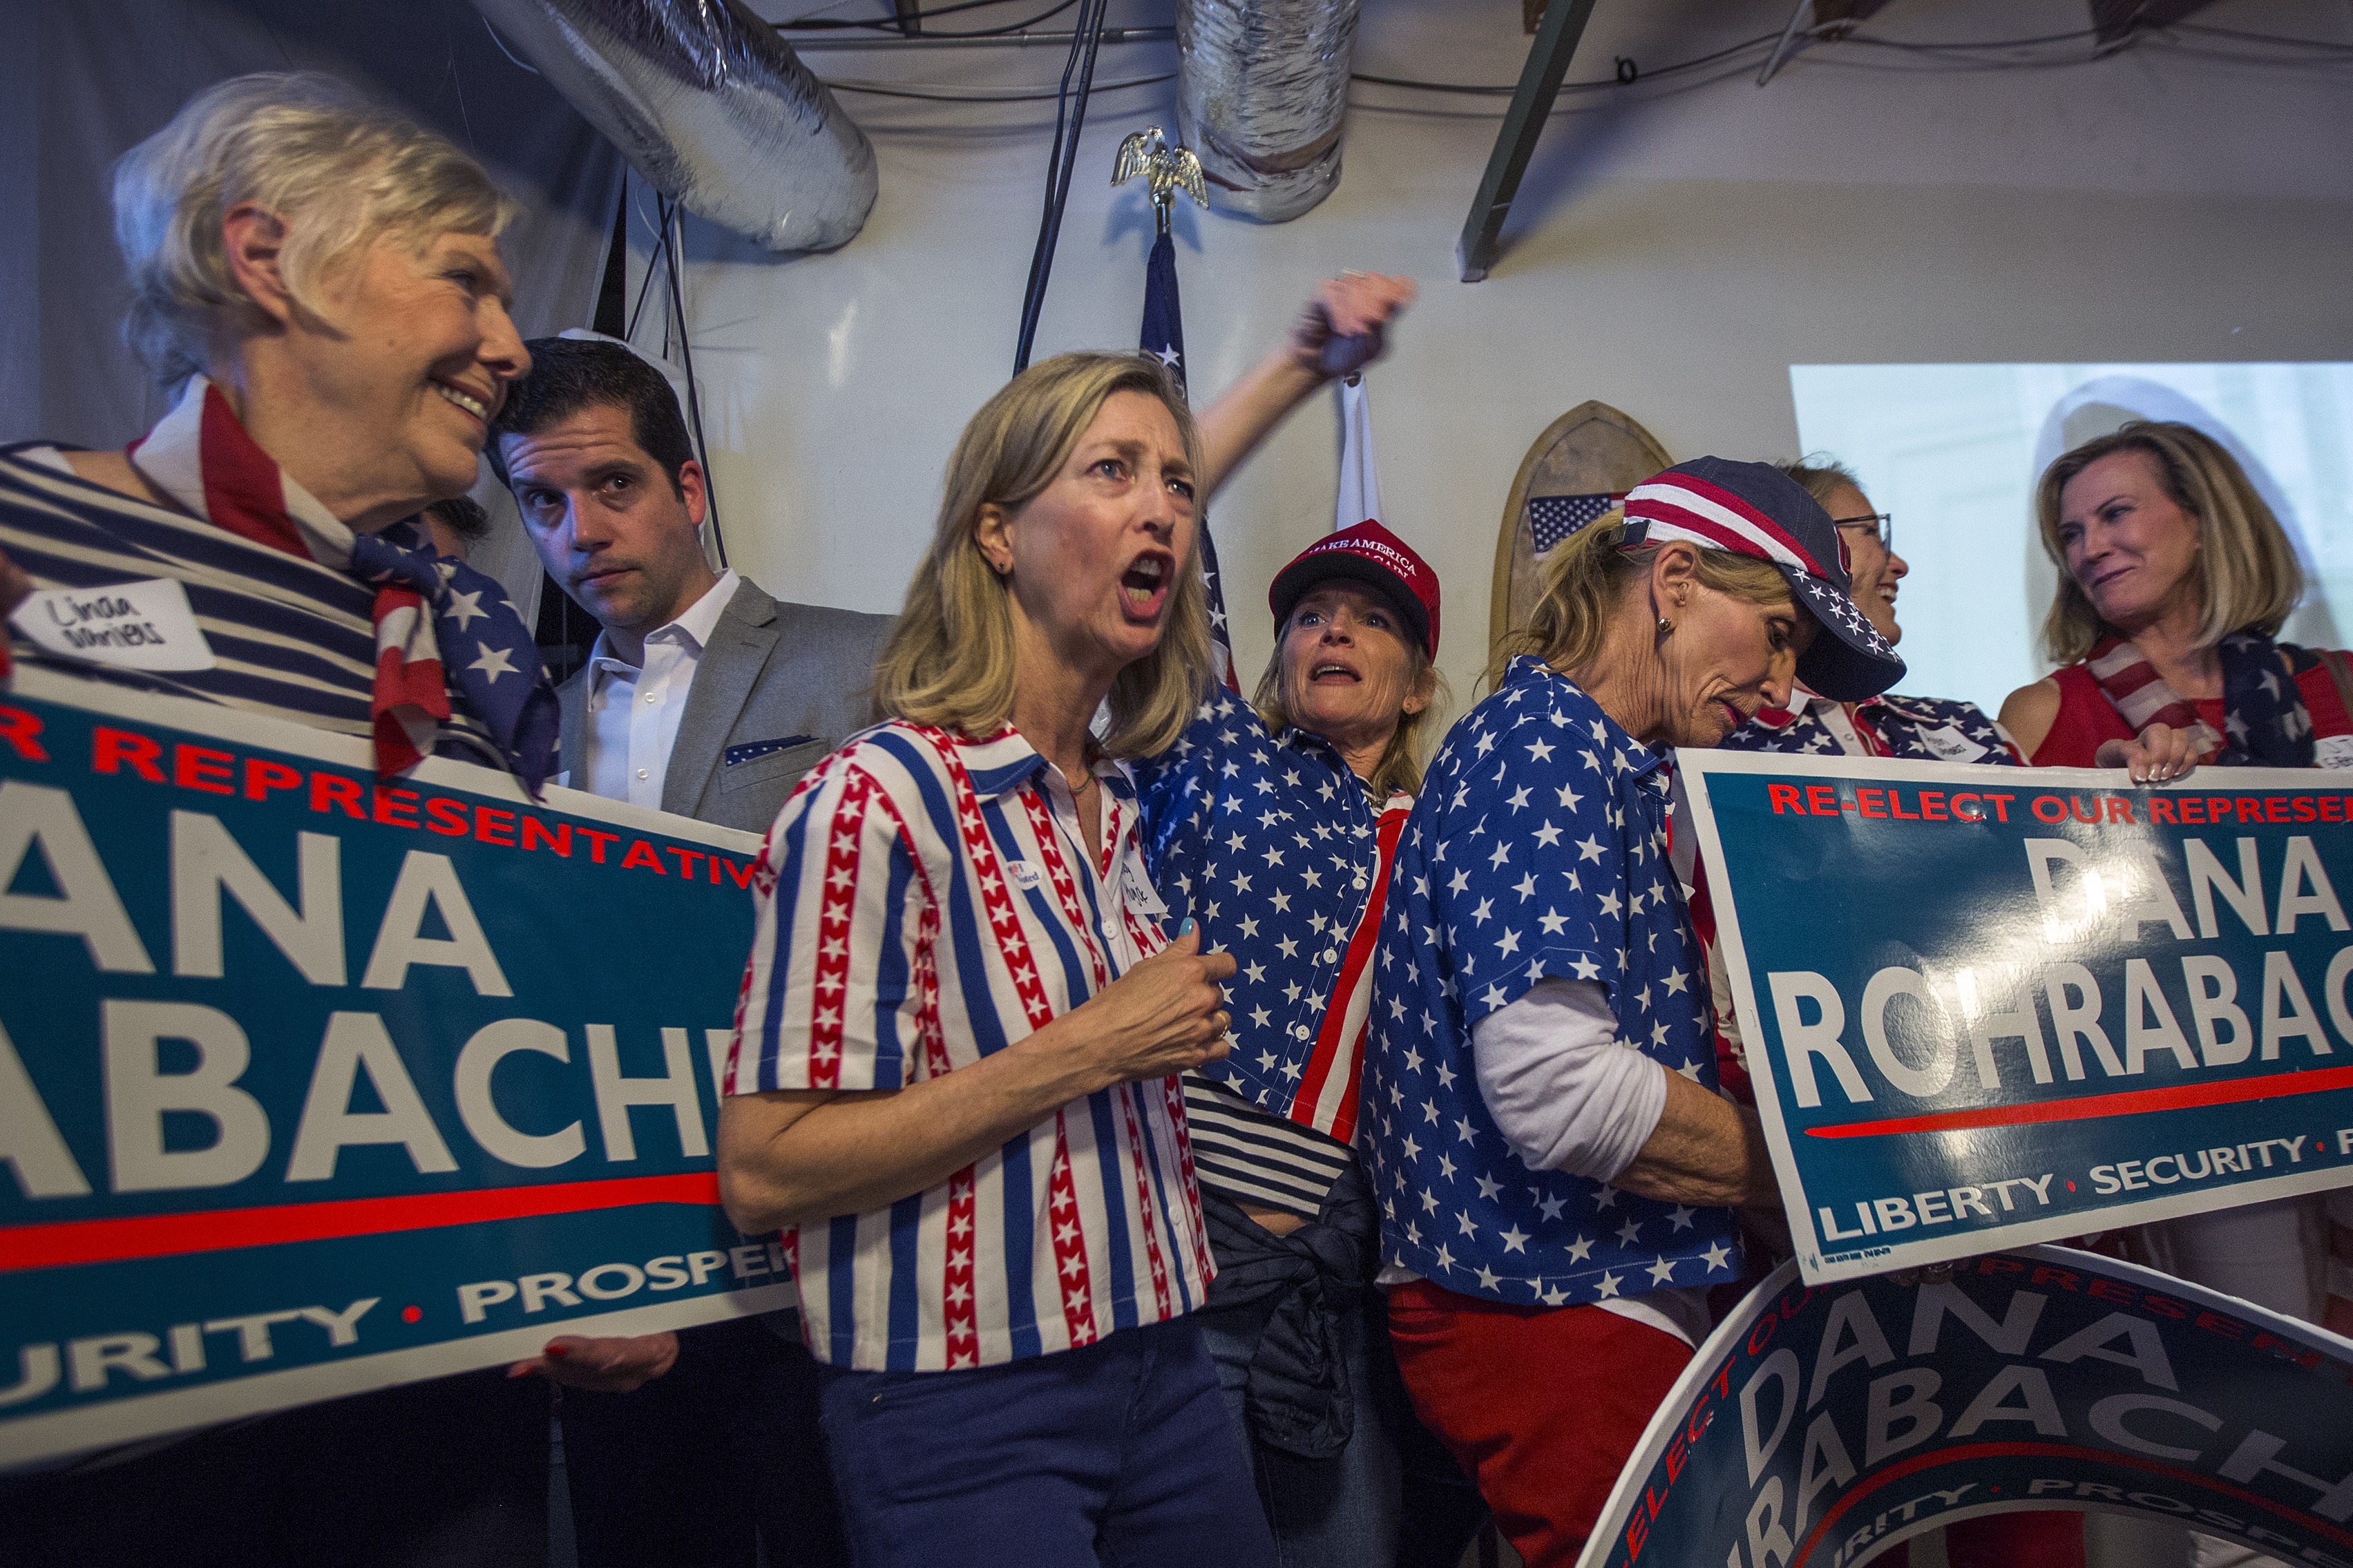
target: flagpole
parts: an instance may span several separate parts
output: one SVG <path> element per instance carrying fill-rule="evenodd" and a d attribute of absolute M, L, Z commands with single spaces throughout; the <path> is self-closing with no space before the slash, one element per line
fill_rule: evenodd
<path fill-rule="evenodd" d="M 1155 211 L 1155 236 L 1147 261 L 1145 300 L 1139 339 L 1139 352 L 1159 360 L 1184 390 L 1187 370 L 1170 208 L 1178 192 L 1191 196 L 1200 207 L 1208 207 L 1205 180 L 1197 156 L 1188 149 L 1169 142 L 1159 126 L 1149 127 L 1124 139 L 1118 149 L 1112 182 L 1114 186 L 1142 176 Z M 1208 600 L 1213 658 L 1219 680 L 1229 690 L 1240 694 L 1215 549 L 1204 510 L 1199 533 L 1199 555 Z"/>

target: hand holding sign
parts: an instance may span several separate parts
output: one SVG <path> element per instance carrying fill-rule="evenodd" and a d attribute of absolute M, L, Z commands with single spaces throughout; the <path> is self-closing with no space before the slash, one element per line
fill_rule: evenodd
<path fill-rule="evenodd" d="M 2177 782 L 2188 776 L 2211 747 L 2200 744 L 2194 732 L 2155 722 L 2132 741 L 2108 741 L 2100 746 L 2095 756 L 2096 764 L 2104 768 L 2127 768 L 2134 784 Z"/>
<path fill-rule="evenodd" d="M 508 1367 L 509 1377 L 539 1374 L 562 1386 L 600 1393 L 627 1394 L 667 1374 L 675 1363 L 680 1349 L 676 1333 L 664 1331 L 642 1336 L 558 1336 L 545 1344 L 540 1358 L 518 1362 Z"/>

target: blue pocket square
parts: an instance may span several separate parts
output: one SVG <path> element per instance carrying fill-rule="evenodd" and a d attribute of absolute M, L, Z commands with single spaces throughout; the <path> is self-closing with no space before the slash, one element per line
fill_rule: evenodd
<path fill-rule="evenodd" d="M 810 743 L 818 738 L 808 735 L 796 735 L 776 739 L 744 743 L 728 747 L 723 752 L 723 766 L 730 767 L 787 749 Z"/>

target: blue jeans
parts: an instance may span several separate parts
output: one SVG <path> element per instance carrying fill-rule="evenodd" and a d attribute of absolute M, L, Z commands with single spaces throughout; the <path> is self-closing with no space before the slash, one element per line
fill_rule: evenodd
<path fill-rule="evenodd" d="M 1347 1446 L 1328 1460 L 1303 1458 L 1250 1439 L 1244 1396 L 1249 1372 L 1262 1330 L 1275 1305 L 1271 1300 L 1223 1310 L 1217 1306 L 1197 1312 L 1240 1441 L 1250 1457 L 1260 1494 L 1273 1531 L 1280 1568 L 1454 1568 L 1488 1514 L 1482 1501 L 1441 1445 L 1415 1421 L 1389 1352 L 1386 1310 L 1377 1291 L 1338 1321 L 1340 1351 L 1356 1415 Z"/>
<path fill-rule="evenodd" d="M 1216 1370 L 1191 1319 L 1118 1331 L 1082 1349 L 960 1372 L 893 1373 L 823 1368 L 822 1420 L 854 1562 L 861 1568 L 1274 1568 L 1276 1559 L 1248 1468 L 1219 1396 Z"/>

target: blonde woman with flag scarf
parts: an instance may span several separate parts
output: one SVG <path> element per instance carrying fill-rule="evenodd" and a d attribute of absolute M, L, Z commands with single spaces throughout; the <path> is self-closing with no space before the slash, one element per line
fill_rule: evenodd
<path fill-rule="evenodd" d="M 2045 649 L 2061 668 L 2007 699 L 2001 720 L 2036 766 L 2123 766 L 2177 778 L 2190 766 L 2353 768 L 2353 693 L 2345 653 L 2307 649 L 2275 639 L 2303 594 L 2303 577 L 2288 537 L 2229 451 L 2188 424 L 2135 422 L 2062 455 L 2041 478 L 2035 500 L 2043 547 L 2063 575 L 2044 626 Z M 2174 1274 L 2316 1323 L 2327 1314 L 2330 1200 L 2316 1194 L 2161 1221 L 2129 1233 L 2133 1256 Z M 2264 1561 L 2218 1539 L 2197 1537 L 2199 1568 Z"/>

